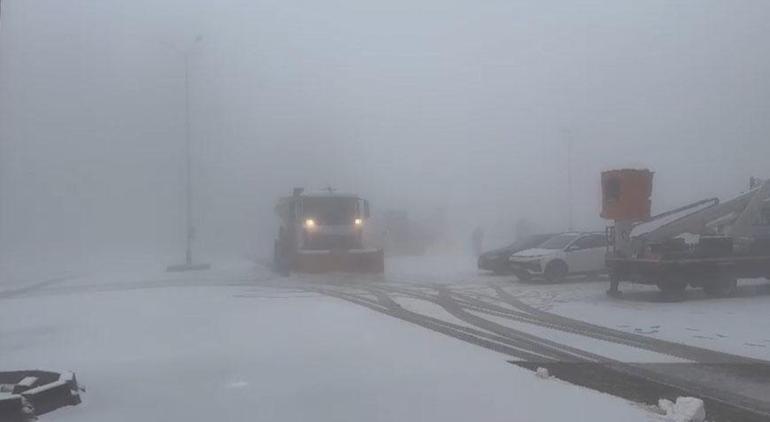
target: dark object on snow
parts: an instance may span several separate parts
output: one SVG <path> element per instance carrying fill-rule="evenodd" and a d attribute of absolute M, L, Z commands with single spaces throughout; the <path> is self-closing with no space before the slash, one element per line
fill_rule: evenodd
<path fill-rule="evenodd" d="M 24 422 L 32 420 L 36 417 L 50 412 L 65 406 L 73 406 L 81 403 L 80 394 L 81 388 L 78 384 L 75 375 L 70 372 L 56 372 L 33 370 L 24 371 L 16 371 L 0 372 L 0 384 L 11 388 L 11 392 L 7 395 L 0 395 L 0 420 L 12 422 Z"/>
<path fill-rule="evenodd" d="M 508 361 L 512 364 L 535 372 L 539 368 L 545 368 L 550 376 L 557 379 L 636 402 L 655 405 L 661 397 L 674 400 L 678 397 L 694 396 L 703 398 L 709 421 L 729 421 L 766 422 L 770 416 L 770 411 L 766 402 L 748 398 L 743 396 L 739 399 L 731 392 L 715 390 L 705 386 L 681 381 L 672 381 L 670 377 L 648 376 L 652 373 L 689 374 L 694 368 L 712 370 L 725 374 L 748 373 L 758 382 L 767 382 L 770 374 L 770 367 L 762 364 L 730 363 L 665 363 L 623 364 L 584 362 L 548 362 Z"/>

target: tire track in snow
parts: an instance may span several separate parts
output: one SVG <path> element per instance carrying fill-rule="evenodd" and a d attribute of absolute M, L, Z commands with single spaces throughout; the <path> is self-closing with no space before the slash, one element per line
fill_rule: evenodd
<path fill-rule="evenodd" d="M 509 340 L 509 344 L 533 353 L 550 355 L 552 360 L 534 359 L 524 360 L 545 365 L 554 360 L 559 363 L 596 364 L 624 379 L 638 379 L 663 388 L 701 397 L 728 414 L 736 412 L 741 415 L 749 414 L 762 420 L 770 417 L 770 405 L 767 401 L 735 393 L 727 388 L 719 388 L 717 383 L 699 381 L 697 374 L 690 376 L 693 370 L 702 374 L 716 368 L 716 376 L 724 365 L 737 365 L 744 369 L 750 369 L 758 364 L 764 366 L 767 362 L 722 353 L 611 330 L 606 331 L 578 320 L 573 320 L 544 312 L 531 312 L 525 303 L 520 312 L 480 301 L 466 295 L 453 292 L 449 288 L 437 286 L 438 296 L 402 288 L 393 289 L 394 293 L 417 299 L 425 300 L 438 304 L 453 316 L 480 329 Z M 638 345 L 642 348 L 663 348 L 672 353 L 671 348 L 681 348 L 672 352 L 693 358 L 720 359 L 720 364 L 696 364 L 661 364 L 626 363 L 561 344 L 507 327 L 473 314 L 467 311 L 488 311 L 497 316 L 506 315 L 524 323 L 534 323 L 541 326 L 625 345 Z M 397 301 L 388 295 L 388 286 L 377 286 L 366 289 L 378 298 L 379 309 L 401 308 Z M 384 313 L 412 322 L 412 318 L 407 318 L 388 312 Z M 467 342 L 466 338 L 454 336 Z"/>
<path fill-rule="evenodd" d="M 534 317 L 545 326 L 573 333 L 655 352 L 701 363 L 718 364 L 725 364 L 768 365 L 770 362 L 762 360 L 716 351 L 625 332 L 566 317 L 541 310 L 531 306 L 518 299 L 498 286 L 494 286 L 499 299 L 511 306 Z M 487 304 L 491 309 L 502 313 L 506 308 L 495 307 L 495 305 Z M 519 316 L 521 312 L 512 311 L 512 316 Z"/>
<path fill-rule="evenodd" d="M 546 361 L 557 362 L 557 358 L 546 353 L 538 353 L 519 347 L 516 342 L 510 339 L 472 328 L 459 325 L 404 309 L 394 301 L 385 299 L 375 302 L 359 296 L 328 289 L 313 289 L 308 289 L 324 295 L 338 298 L 402 320 L 442 334 L 522 360 L 533 361 Z"/>

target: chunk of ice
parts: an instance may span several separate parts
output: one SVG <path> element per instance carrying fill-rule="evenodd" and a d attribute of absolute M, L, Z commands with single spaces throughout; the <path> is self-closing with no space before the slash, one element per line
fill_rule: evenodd
<path fill-rule="evenodd" d="M 690 397 L 678 397 L 675 403 L 665 399 L 660 399 L 658 403 L 658 407 L 665 412 L 667 421 L 674 422 L 705 422 L 705 410 L 704 403 L 701 399 Z"/>

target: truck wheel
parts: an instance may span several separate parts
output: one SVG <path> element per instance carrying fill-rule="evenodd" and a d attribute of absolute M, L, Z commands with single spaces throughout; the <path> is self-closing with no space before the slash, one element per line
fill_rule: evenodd
<path fill-rule="evenodd" d="M 564 280 L 568 273 L 568 268 L 565 262 L 560 260 L 556 260 L 548 264 L 545 270 L 544 275 L 547 281 L 552 283 L 556 283 L 560 282 Z"/>
<path fill-rule="evenodd" d="M 737 279 L 733 277 L 722 277 L 709 282 L 702 287 L 705 294 L 712 297 L 731 297 L 737 292 Z"/>
<path fill-rule="evenodd" d="M 606 292 L 607 296 L 618 298 L 623 296 L 619 289 L 619 284 L 622 278 L 617 274 L 613 272 L 609 273 L 610 284 L 610 288 Z"/>
<path fill-rule="evenodd" d="M 656 283 L 658 288 L 661 292 L 665 299 L 673 301 L 679 301 L 684 299 L 684 294 L 687 286 L 686 282 L 675 280 L 661 280 Z"/>

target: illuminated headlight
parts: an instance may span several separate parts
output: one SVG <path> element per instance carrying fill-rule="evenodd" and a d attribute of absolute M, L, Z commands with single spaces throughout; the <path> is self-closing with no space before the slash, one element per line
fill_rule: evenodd
<path fill-rule="evenodd" d="M 305 228 L 308 229 L 312 229 L 316 227 L 316 222 L 312 219 L 306 219 L 304 225 Z"/>
<path fill-rule="evenodd" d="M 363 224 L 363 220 L 359 218 L 357 218 L 354 220 L 354 224 L 357 226 L 361 226 Z"/>

